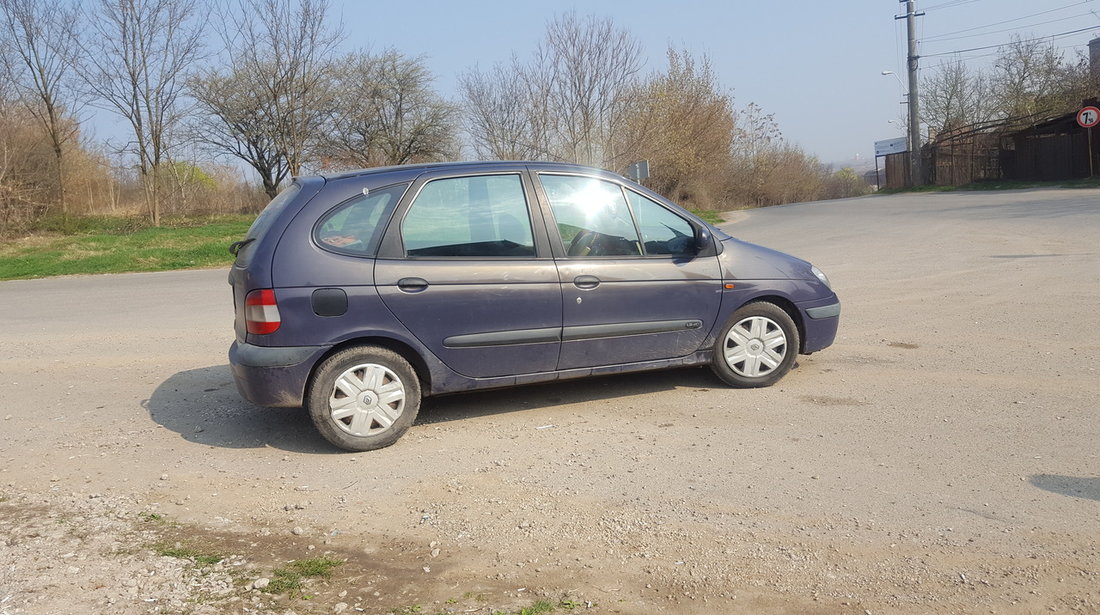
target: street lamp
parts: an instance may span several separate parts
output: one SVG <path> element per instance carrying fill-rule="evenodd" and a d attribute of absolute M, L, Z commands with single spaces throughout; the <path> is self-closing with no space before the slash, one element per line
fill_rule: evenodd
<path fill-rule="evenodd" d="M 915 165 L 919 164 L 919 132 L 912 126 L 911 113 L 907 113 L 907 123 L 910 126 L 908 131 L 903 130 L 906 134 L 907 147 L 910 157 L 911 182 L 916 186 L 915 178 L 919 176 L 919 168 Z M 889 75 L 893 75 L 898 82 L 899 86 L 906 100 L 900 101 L 900 104 L 905 104 L 910 112 L 912 108 L 910 92 L 905 91 L 905 87 L 899 75 L 890 70 L 882 70 L 880 74 L 884 76 Z M 897 120 L 888 120 L 892 123 Z"/>

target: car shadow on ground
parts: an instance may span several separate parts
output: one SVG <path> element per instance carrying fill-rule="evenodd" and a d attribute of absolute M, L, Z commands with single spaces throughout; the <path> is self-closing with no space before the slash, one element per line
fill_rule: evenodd
<path fill-rule="evenodd" d="M 247 403 L 239 396 L 228 364 L 179 372 L 161 383 L 144 405 L 153 421 L 179 434 L 189 442 L 224 448 L 259 448 L 270 447 L 289 451 L 316 454 L 339 453 L 314 430 L 307 414 L 301 408 L 264 408 Z"/>
<path fill-rule="evenodd" d="M 1043 490 L 1067 496 L 1100 501 L 1100 477 L 1079 477 L 1060 475 L 1039 474 L 1031 476 L 1029 480 L 1030 484 Z"/>
<path fill-rule="evenodd" d="M 315 430 L 306 412 L 300 408 L 267 408 L 255 406 L 239 398 L 228 364 L 179 372 L 161 383 L 144 405 L 153 421 L 177 433 L 189 442 L 224 448 L 275 448 L 288 451 L 315 454 L 343 453 L 324 440 Z M 621 399 L 680 388 L 708 389 L 724 385 L 706 368 L 682 368 L 663 371 L 606 376 L 428 398 L 423 403 L 416 425 L 434 424 L 526 410 L 613 399 Z"/>
<path fill-rule="evenodd" d="M 720 380 L 705 368 L 679 368 L 660 371 L 593 377 L 434 397 L 424 400 L 416 424 L 433 424 L 534 409 L 641 396 L 651 393 L 672 391 L 678 388 L 709 389 L 723 386 Z"/>

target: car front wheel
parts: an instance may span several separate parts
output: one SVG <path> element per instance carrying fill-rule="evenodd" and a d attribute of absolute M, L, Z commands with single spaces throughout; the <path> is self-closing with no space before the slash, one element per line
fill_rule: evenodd
<path fill-rule="evenodd" d="M 750 388 L 770 386 L 781 379 L 793 366 L 798 354 L 799 340 L 797 327 L 787 312 L 774 304 L 765 302 L 756 302 L 740 307 L 729 319 L 716 340 L 711 368 L 726 383 L 739 388 Z"/>
<path fill-rule="evenodd" d="M 312 379 L 307 394 L 307 409 L 316 428 L 326 440 L 338 447 L 354 451 L 367 451 L 392 445 L 413 423 L 420 407 L 421 393 L 419 381 L 411 365 L 401 356 L 385 348 L 364 346 L 342 350 L 323 362 Z"/>

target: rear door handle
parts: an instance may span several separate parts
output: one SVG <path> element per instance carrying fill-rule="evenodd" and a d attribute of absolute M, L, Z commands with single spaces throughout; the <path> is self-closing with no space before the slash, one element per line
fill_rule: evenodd
<path fill-rule="evenodd" d="M 428 285 L 427 281 L 421 278 L 415 277 L 407 277 L 399 280 L 397 284 L 398 288 L 403 292 L 412 293 L 420 292 L 427 289 Z"/>
<path fill-rule="evenodd" d="M 574 278 L 574 285 L 580 289 L 594 289 L 602 282 L 598 277 L 589 275 L 581 275 Z"/>

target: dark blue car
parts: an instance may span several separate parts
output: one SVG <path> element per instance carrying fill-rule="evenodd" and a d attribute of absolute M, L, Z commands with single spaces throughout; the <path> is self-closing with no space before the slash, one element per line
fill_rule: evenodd
<path fill-rule="evenodd" d="M 738 388 L 773 385 L 791 369 L 798 354 L 819 351 L 834 342 L 841 307 L 825 276 L 806 261 L 734 239 L 647 189 L 612 173 L 575 165 L 534 162 L 474 162 L 401 166 L 298 179 L 265 208 L 242 241 L 233 245 L 237 257 L 230 274 L 236 310 L 236 336 L 229 358 L 242 397 L 261 406 L 305 406 L 320 433 L 338 448 L 367 451 L 393 444 L 413 422 L 423 396 L 615 373 L 709 364 L 720 379 Z"/>

